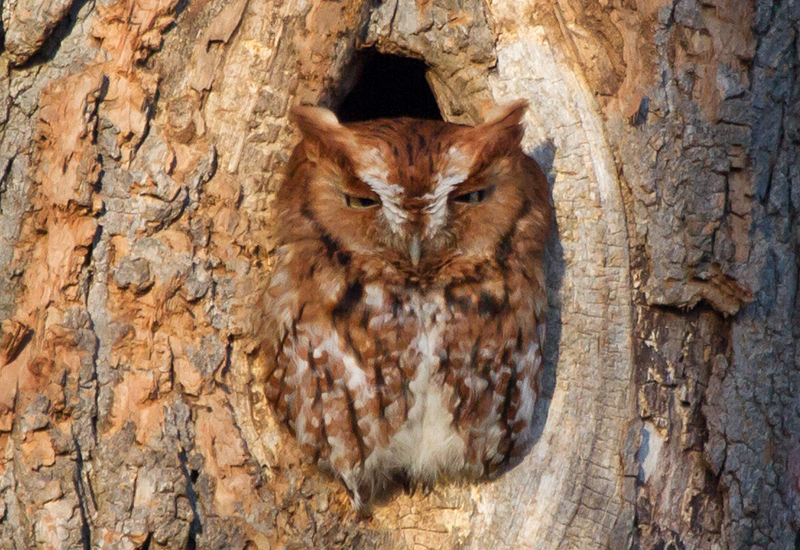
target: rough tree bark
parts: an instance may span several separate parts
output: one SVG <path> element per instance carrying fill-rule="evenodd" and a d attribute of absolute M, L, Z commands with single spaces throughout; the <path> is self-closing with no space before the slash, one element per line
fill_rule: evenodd
<path fill-rule="evenodd" d="M 797 288 L 800 247 L 800 3 L 796 0 L 382 0 L 7 0 L 2 3 L 3 43 L 0 72 L 0 449 L 0 548 L 571 548 L 796 549 L 800 547 L 800 311 Z M 425 60 L 431 86 L 446 120 L 477 123 L 493 103 L 524 97 L 532 103 L 524 145 L 550 171 L 557 222 L 549 251 L 548 394 L 537 411 L 540 436 L 528 458 L 494 482 L 395 497 L 367 520 L 355 518 L 343 489 L 300 460 L 290 439 L 274 423 L 252 385 L 248 312 L 271 261 L 271 198 L 295 137 L 286 120 L 288 106 L 299 101 L 336 106 L 357 74 L 355 51 L 365 47 Z"/>

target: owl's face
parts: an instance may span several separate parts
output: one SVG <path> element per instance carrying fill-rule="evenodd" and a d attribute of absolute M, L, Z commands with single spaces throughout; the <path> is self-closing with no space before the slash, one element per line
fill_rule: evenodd
<path fill-rule="evenodd" d="M 527 106 L 523 101 L 507 107 L 482 125 L 471 127 L 442 122 L 405 119 L 380 120 L 343 125 L 326 109 L 315 107 L 296 107 L 291 114 L 304 136 L 290 163 L 290 180 L 278 193 L 288 212 L 301 211 L 316 227 L 305 227 L 302 221 L 288 219 L 281 231 L 285 243 L 301 240 L 321 231 L 336 249 L 350 256 L 372 256 L 390 263 L 399 272 L 425 279 L 456 259 L 473 263 L 494 256 L 512 232 L 523 211 L 542 198 L 534 195 L 530 171 L 539 168 L 520 151 L 521 128 L 520 121 Z"/>

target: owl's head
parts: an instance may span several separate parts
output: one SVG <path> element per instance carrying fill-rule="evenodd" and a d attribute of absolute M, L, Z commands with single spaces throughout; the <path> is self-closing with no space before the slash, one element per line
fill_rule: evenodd
<path fill-rule="evenodd" d="M 352 256 L 372 256 L 390 263 L 401 272 L 421 275 L 435 271 L 457 260 L 476 262 L 493 258 L 520 231 L 543 237 L 530 241 L 526 247 L 541 251 L 549 223 L 549 205 L 546 180 L 537 164 L 521 151 L 522 119 L 528 103 L 520 101 L 495 110 L 484 123 L 474 127 L 443 122 L 401 118 L 342 124 L 327 108 L 296 106 L 290 115 L 304 136 L 290 161 L 289 176 L 277 195 L 286 221 L 281 231 L 284 242 L 317 238 Z"/>

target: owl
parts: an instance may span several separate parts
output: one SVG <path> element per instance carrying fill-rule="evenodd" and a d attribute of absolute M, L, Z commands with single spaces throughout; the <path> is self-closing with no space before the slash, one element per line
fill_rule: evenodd
<path fill-rule="evenodd" d="M 342 124 L 329 109 L 295 106 L 290 116 L 303 135 L 288 164 L 287 178 L 276 193 L 277 262 L 255 313 L 259 350 L 266 367 L 259 382 L 276 417 L 290 429 L 304 453 L 343 482 L 360 510 L 393 480 L 429 485 L 441 480 L 470 480 L 490 476 L 530 447 L 534 408 L 540 389 L 546 294 L 542 255 L 551 220 L 547 180 L 538 165 L 520 147 L 525 101 L 496 109 L 485 123 L 475 126 L 402 118 Z"/>

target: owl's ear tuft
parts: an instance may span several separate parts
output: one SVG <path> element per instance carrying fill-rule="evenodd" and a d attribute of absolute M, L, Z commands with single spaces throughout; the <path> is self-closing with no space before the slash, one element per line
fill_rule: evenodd
<path fill-rule="evenodd" d="M 520 142 L 524 133 L 524 129 L 522 125 L 522 119 L 529 106 L 527 100 L 521 99 L 508 104 L 494 107 L 489 113 L 485 122 L 476 127 L 482 136 L 489 137 L 488 141 L 500 141 L 513 140 L 517 146 Z"/>
<path fill-rule="evenodd" d="M 507 104 L 496 106 L 489 111 L 484 124 L 494 124 L 503 121 L 513 124 L 519 124 L 528 108 L 529 104 L 527 100 L 523 99 L 519 99 Z"/>
<path fill-rule="evenodd" d="M 305 137 L 315 138 L 319 139 L 330 133 L 339 131 L 343 128 L 334 113 L 326 108 L 320 107 L 301 105 L 297 105 L 292 108 L 290 112 L 290 120 L 296 124 Z"/>
<path fill-rule="evenodd" d="M 295 123 L 303 135 L 304 141 L 313 143 L 313 147 L 306 147 L 306 154 L 313 156 L 317 154 L 350 157 L 352 151 L 356 145 L 353 133 L 339 122 L 335 114 L 326 108 L 300 105 L 293 107 L 290 112 L 290 120 Z"/>
<path fill-rule="evenodd" d="M 466 129 L 460 149 L 465 157 L 469 159 L 470 173 L 492 164 L 499 159 L 518 154 L 521 150 L 520 146 L 524 131 L 522 119 L 528 107 L 528 102 L 524 100 L 519 100 L 509 104 L 496 107 L 489 112 L 486 122 L 474 127 Z"/>

